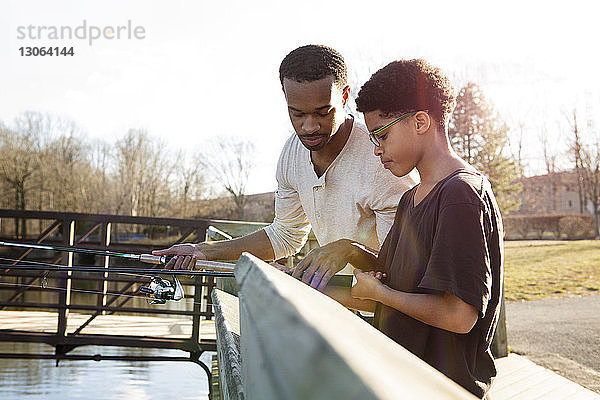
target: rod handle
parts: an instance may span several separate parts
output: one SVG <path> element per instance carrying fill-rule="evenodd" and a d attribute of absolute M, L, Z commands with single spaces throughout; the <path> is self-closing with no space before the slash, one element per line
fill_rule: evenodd
<path fill-rule="evenodd" d="M 202 260 L 197 260 L 195 265 L 195 269 L 198 270 L 219 271 L 224 272 L 234 272 L 234 264 L 230 263 L 214 261 Z M 166 264 L 170 258 L 163 256 L 159 256 L 148 254 L 141 254 L 140 257 L 140 261 L 145 263 L 154 264 Z"/>
<path fill-rule="evenodd" d="M 158 256 L 150 254 L 141 254 L 140 257 L 140 261 L 145 263 L 154 264 L 163 264 L 165 260 L 166 259 L 162 256 Z"/>
<path fill-rule="evenodd" d="M 204 260 L 196 260 L 196 269 L 214 271 L 229 272 L 233 272 L 236 265 L 231 263 L 212 261 Z"/>

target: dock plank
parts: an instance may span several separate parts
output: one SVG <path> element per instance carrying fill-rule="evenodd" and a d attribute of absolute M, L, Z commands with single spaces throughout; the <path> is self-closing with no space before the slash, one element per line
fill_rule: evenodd
<path fill-rule="evenodd" d="M 498 375 L 494 381 L 493 386 L 493 390 L 500 391 L 507 387 L 511 387 L 517 385 L 522 384 L 522 382 L 526 382 L 534 377 L 534 376 L 540 372 L 534 368 L 530 368 L 526 365 L 523 365 L 523 368 L 520 368 L 505 376 L 501 372 L 501 368 L 497 366 L 498 371 Z"/>
<path fill-rule="evenodd" d="M 600 400 L 600 395 L 586 388 L 532 362 L 524 357 L 511 353 L 509 356 L 496 360 L 498 373 L 491 390 L 491 397 L 495 400 L 532 400 L 536 399 L 555 400 L 571 399 L 576 400 Z"/>

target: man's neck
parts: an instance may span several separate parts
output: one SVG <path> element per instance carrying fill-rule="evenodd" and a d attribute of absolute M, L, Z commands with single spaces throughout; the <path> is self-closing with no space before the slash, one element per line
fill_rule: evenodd
<path fill-rule="evenodd" d="M 352 116 L 348 115 L 345 120 L 340 126 L 329 142 L 321 150 L 315 151 L 311 151 L 311 159 L 317 176 L 321 176 L 327 169 L 339 154 L 347 142 L 352 129 L 354 120 Z"/>

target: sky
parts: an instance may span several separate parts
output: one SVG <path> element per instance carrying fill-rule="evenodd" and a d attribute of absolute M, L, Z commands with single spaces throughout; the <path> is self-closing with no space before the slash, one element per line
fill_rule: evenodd
<path fill-rule="evenodd" d="M 145 128 L 150 135 L 163 139 L 169 148 L 194 151 L 215 138 L 230 136 L 254 142 L 257 162 L 250 175 L 249 190 L 252 194 L 276 189 L 275 168 L 279 152 L 292 130 L 278 76 L 278 68 L 283 56 L 298 46 L 311 43 L 331 45 L 343 54 L 349 67 L 351 85 L 360 86 L 372 73 L 394 59 L 421 57 L 442 68 L 458 87 L 468 81 L 478 82 L 500 115 L 510 123 L 512 146 L 522 134 L 528 175 L 543 171 L 539 135 L 547 134 L 552 151 L 558 154 L 563 166 L 568 167 L 568 117 L 575 107 L 585 135 L 593 136 L 600 125 L 600 53 L 597 49 L 600 30 L 597 17 L 600 6 L 591 1 L 554 2 L 550 1 L 365 1 L 298 2 L 252 1 L 125 1 L 1 0 L 0 5 L 0 120 L 8 124 L 21 112 L 32 110 L 72 119 L 91 137 L 115 142 L 131 128 Z M 85 21 L 86 27 L 111 28 L 128 25 L 143 28 L 143 38 L 99 39 L 90 41 L 90 29 L 85 39 L 50 39 L 46 29 L 44 39 L 19 35 L 19 27 L 37 26 L 78 28 Z M 74 47 L 74 57 L 21 57 L 19 47 L 46 46 Z"/>

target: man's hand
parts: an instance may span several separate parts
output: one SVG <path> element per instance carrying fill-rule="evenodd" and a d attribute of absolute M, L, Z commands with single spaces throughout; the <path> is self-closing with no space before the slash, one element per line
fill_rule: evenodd
<path fill-rule="evenodd" d="M 293 277 L 300 278 L 301 276 L 302 281 L 319 290 L 323 290 L 332 276 L 343 269 L 349 260 L 349 253 L 354 250 L 350 241 L 346 239 L 342 239 L 310 251 L 307 255 L 296 267 L 293 273 Z"/>
<path fill-rule="evenodd" d="M 202 251 L 200 245 L 188 244 L 178 244 L 166 249 L 152 251 L 152 255 L 165 256 L 174 256 L 166 265 L 166 269 L 185 270 L 193 270 L 198 259 L 205 260 L 207 259 L 205 255 Z"/>
<path fill-rule="evenodd" d="M 380 281 L 387 276 L 386 274 L 380 271 L 374 271 L 364 272 L 355 268 L 354 273 L 357 282 L 351 289 L 351 296 L 358 299 L 379 301 L 379 297 L 378 292 L 386 286 Z"/>

